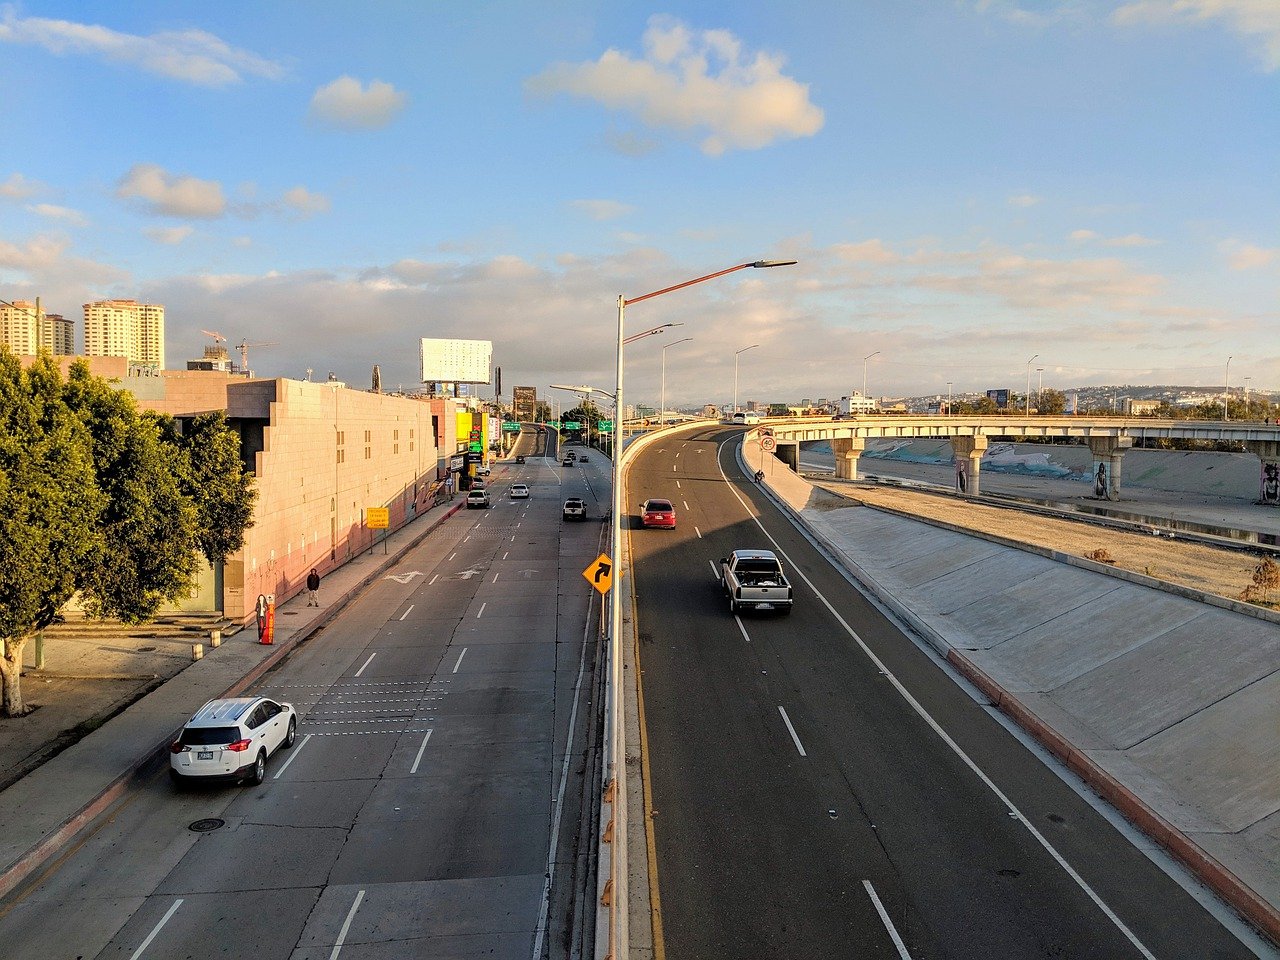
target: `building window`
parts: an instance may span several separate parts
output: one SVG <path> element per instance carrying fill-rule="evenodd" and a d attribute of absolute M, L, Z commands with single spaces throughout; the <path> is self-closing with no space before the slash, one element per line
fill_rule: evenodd
<path fill-rule="evenodd" d="M 371 459 L 371 447 L 367 445 L 364 449 L 364 459 L 368 460 Z"/>
<path fill-rule="evenodd" d="M 393 454 L 398 455 L 400 451 L 399 448 L 399 443 L 395 443 L 393 446 Z"/>
<path fill-rule="evenodd" d="M 339 449 L 336 453 L 336 463 L 341 464 L 345 462 L 345 450 Z"/>

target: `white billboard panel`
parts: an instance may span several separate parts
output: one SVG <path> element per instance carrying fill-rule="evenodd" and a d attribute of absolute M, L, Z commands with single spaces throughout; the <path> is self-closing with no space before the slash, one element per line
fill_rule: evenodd
<path fill-rule="evenodd" d="M 487 384 L 491 382 L 492 342 L 485 340 L 438 339 L 422 338 L 420 351 L 422 382 L 440 381 L 458 383 L 480 383 Z"/>

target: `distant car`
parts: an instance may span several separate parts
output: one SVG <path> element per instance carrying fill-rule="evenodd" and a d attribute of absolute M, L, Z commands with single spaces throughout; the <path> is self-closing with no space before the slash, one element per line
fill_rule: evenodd
<path fill-rule="evenodd" d="M 641 521 L 643 527 L 676 529 L 676 517 L 673 505 L 669 500 L 652 498 L 641 504 Z"/>
<path fill-rule="evenodd" d="M 571 461 L 575 460 L 577 456 L 575 452 L 570 450 L 565 453 L 565 458 Z"/>
<path fill-rule="evenodd" d="M 466 508 L 471 509 L 475 508 L 482 509 L 488 509 L 491 505 L 490 497 L 487 490 L 482 488 L 478 490 L 474 488 L 468 492 L 466 500 Z"/>
<path fill-rule="evenodd" d="M 588 462 L 588 457 L 584 455 L 577 458 L 579 463 L 584 463 Z"/>
<path fill-rule="evenodd" d="M 515 459 L 515 464 L 526 464 L 526 457 L 523 455 L 517 455 Z"/>
<path fill-rule="evenodd" d="M 527 485 L 522 483 L 515 483 L 510 486 L 509 494 L 511 499 L 528 499 L 530 495 L 529 489 Z"/>
<path fill-rule="evenodd" d="M 561 465 L 565 467 L 573 466 L 575 462 L 574 458 L 570 457 L 566 457 L 561 460 Z"/>
<path fill-rule="evenodd" d="M 573 497 L 565 500 L 563 507 L 563 520 L 586 520 L 587 516 L 587 511 L 585 503 L 581 498 Z"/>
<path fill-rule="evenodd" d="M 491 467 L 484 465 L 477 468 L 476 475 L 478 477 L 488 477 L 491 473 Z"/>
<path fill-rule="evenodd" d="M 297 718 L 293 705 L 261 697 L 216 699 L 208 702 L 185 725 L 178 738 L 170 746 L 170 774 L 175 783 L 198 779 L 242 780 L 252 784 L 261 784 L 265 777 L 267 759 L 278 749 L 291 747 L 296 738 Z"/>

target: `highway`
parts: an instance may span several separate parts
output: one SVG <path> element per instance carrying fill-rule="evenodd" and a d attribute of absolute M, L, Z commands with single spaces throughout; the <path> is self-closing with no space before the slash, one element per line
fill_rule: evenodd
<path fill-rule="evenodd" d="M 1254 956 L 1210 912 L 1003 725 L 990 707 L 957 683 L 933 654 L 919 647 L 856 590 L 773 506 L 737 466 L 734 451 L 740 429 L 704 426 L 681 432 L 640 451 L 628 475 L 629 538 L 634 564 L 652 851 L 666 958 L 846 956 L 864 958 L 1240 958 Z M 743 547 L 779 550 L 797 592 L 791 616 L 732 615 L 713 573 L 718 558 Z M 638 529 L 634 504 L 650 496 L 670 498 L 679 512 L 676 531 Z"/>
<path fill-rule="evenodd" d="M 580 573 L 603 547 L 601 523 L 561 524 L 563 496 L 584 495 L 595 518 L 609 502 L 608 462 L 563 469 L 551 456 L 495 468 L 492 509 L 459 511 L 251 691 L 291 702 L 301 711 L 297 743 L 273 756 L 261 787 L 195 786 L 177 792 L 163 771 L 141 786 L 33 881 L 0 904 L 0 955 L 6 960 L 88 957 L 157 960 L 199 958 L 567 957 L 573 935 L 592 937 L 594 916 L 574 891 L 594 888 L 580 830 L 590 828 L 597 798 L 593 773 L 584 807 L 587 741 L 599 735 L 591 706 L 600 601 Z M 507 485 L 517 479 L 530 484 L 531 500 L 509 500 Z M 518 449 L 533 454 L 531 432 Z"/>

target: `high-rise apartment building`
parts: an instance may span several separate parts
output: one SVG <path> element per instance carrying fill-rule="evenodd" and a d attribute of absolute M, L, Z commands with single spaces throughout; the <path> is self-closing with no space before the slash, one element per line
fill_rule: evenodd
<path fill-rule="evenodd" d="M 70 356 L 76 354 L 74 321 L 57 314 L 43 314 L 41 325 L 41 345 L 48 348 L 54 356 Z"/>
<path fill-rule="evenodd" d="M 124 356 L 132 363 L 164 367 L 164 306 L 155 304 L 141 304 L 134 300 L 107 300 L 84 304 L 85 338 L 85 354 L 89 356 Z"/>
<path fill-rule="evenodd" d="M 11 304 L 7 303 L 0 303 L 0 343 L 7 345 L 16 355 L 34 355 L 38 353 L 39 345 L 40 326 L 35 305 L 23 300 L 17 300 Z"/>

